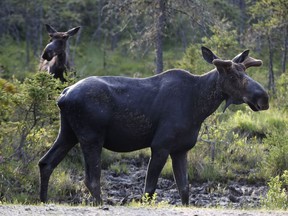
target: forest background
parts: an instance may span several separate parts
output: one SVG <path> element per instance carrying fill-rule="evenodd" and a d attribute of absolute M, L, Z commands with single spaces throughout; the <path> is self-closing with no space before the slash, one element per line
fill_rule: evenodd
<path fill-rule="evenodd" d="M 212 181 L 224 182 L 231 181 L 244 181 L 251 184 L 267 184 L 274 176 L 281 176 L 288 167 L 288 133 L 287 129 L 288 119 L 288 78 L 286 66 L 288 45 L 288 2 L 284 0 L 172 0 L 60 0 L 50 1 L 32 0 L 28 1 L 16 0 L 1 0 L 0 5 L 0 162 L 0 202 L 38 203 L 39 180 L 38 161 L 51 146 L 57 135 L 59 127 L 59 115 L 55 100 L 63 89 L 81 79 L 93 75 L 118 75 L 134 77 L 147 77 L 168 69 L 177 67 L 188 70 L 194 74 L 202 74 L 214 68 L 202 59 L 200 49 L 201 45 L 207 46 L 223 59 L 230 59 L 247 48 L 252 56 L 264 61 L 263 67 L 248 70 L 249 75 L 262 84 L 270 93 L 270 110 L 254 113 L 245 105 L 231 106 L 224 114 L 222 106 L 203 123 L 198 143 L 189 153 L 189 178 L 191 182 Z M 49 40 L 44 23 L 48 23 L 60 31 L 65 31 L 73 27 L 81 26 L 81 32 L 69 39 L 68 51 L 73 67 L 66 75 L 68 82 L 63 84 L 46 73 L 38 73 L 38 66 L 42 50 Z M 83 193 L 84 184 L 74 184 L 75 176 L 83 176 L 83 161 L 81 151 L 77 145 L 59 166 L 51 178 L 51 199 L 57 202 L 59 197 L 65 198 L 64 194 Z M 119 172 L 124 171 L 121 159 L 125 157 L 136 157 L 140 154 L 149 157 L 149 149 L 127 154 L 118 154 L 107 151 L 103 152 L 102 164 L 104 168 L 120 166 Z M 162 173 L 164 177 L 173 178 L 170 158 Z M 281 186 L 281 191 L 287 187 L 288 178 Z"/>

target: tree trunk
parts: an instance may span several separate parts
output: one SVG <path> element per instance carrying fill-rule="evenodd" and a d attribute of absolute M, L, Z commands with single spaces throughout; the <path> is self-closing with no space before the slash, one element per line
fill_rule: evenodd
<path fill-rule="evenodd" d="M 182 43 L 183 51 L 184 53 L 187 48 L 188 44 L 188 43 L 187 39 L 183 25 L 182 27 L 181 25 L 178 29 L 178 36 Z"/>
<path fill-rule="evenodd" d="M 29 68 L 30 62 L 30 41 L 31 43 L 30 39 L 31 40 L 29 27 L 28 22 L 29 24 L 28 18 L 26 18 L 26 31 L 25 35 L 26 45 L 26 64 L 27 68 Z"/>
<path fill-rule="evenodd" d="M 42 32 L 38 31 L 40 30 L 40 25 L 42 25 L 41 20 L 42 6 L 42 2 L 39 2 L 36 0 L 33 1 L 33 7 L 30 9 L 32 9 L 34 14 L 31 16 L 34 18 L 30 21 L 32 26 L 30 28 L 32 32 L 31 32 L 30 36 L 32 37 L 31 42 L 32 47 L 33 55 L 38 58 L 40 55 L 39 51 L 42 47 L 39 48 L 39 39 L 41 34 L 42 36 Z"/>
<path fill-rule="evenodd" d="M 283 74 L 286 70 L 286 62 L 287 58 L 288 42 L 288 26 L 286 26 L 284 30 L 284 43 L 282 55 L 282 72 Z"/>
<path fill-rule="evenodd" d="M 44 49 L 43 44 L 43 35 L 42 31 L 43 27 L 42 21 L 43 17 L 43 5 L 41 1 L 40 6 L 39 11 L 40 9 L 39 16 L 40 20 L 39 21 L 39 45 L 40 49 L 39 49 L 40 51 L 38 53 L 40 57 L 43 47 Z"/>
<path fill-rule="evenodd" d="M 106 49 L 107 37 L 109 36 L 105 35 L 104 37 L 103 50 L 103 65 L 102 63 L 103 67 L 104 71 L 105 70 L 107 65 L 107 54 Z"/>
<path fill-rule="evenodd" d="M 74 71 L 75 61 L 76 53 L 76 49 L 79 43 L 80 43 L 81 33 L 81 31 L 82 33 L 81 28 L 78 33 L 74 36 L 75 38 L 74 37 L 75 42 L 74 45 L 74 49 L 71 55 L 70 60 L 71 58 L 70 71 L 72 68 L 72 71 L 76 72 Z"/>
<path fill-rule="evenodd" d="M 240 21 L 238 30 L 239 32 L 239 38 L 238 38 L 240 45 L 243 45 L 243 40 L 242 36 L 243 36 L 245 30 L 246 18 L 246 2 L 244 1 L 239 1 L 238 3 L 240 10 Z"/>
<path fill-rule="evenodd" d="M 97 10 L 97 27 L 93 34 L 92 35 L 91 39 L 90 44 L 95 41 L 96 41 L 97 44 L 101 44 L 102 38 L 102 32 L 101 28 L 102 24 L 102 13 L 103 5 L 104 5 L 102 0 L 100 0 L 98 1 Z"/>
<path fill-rule="evenodd" d="M 117 47 L 117 46 L 119 39 L 119 33 L 117 27 L 115 32 L 115 29 L 114 31 L 112 30 L 111 33 L 110 37 L 112 38 L 110 38 L 111 44 L 111 50 L 114 51 Z M 112 29 L 116 28 L 115 27 L 115 26 L 119 26 L 120 24 L 120 23 L 117 17 L 112 17 L 111 24 L 111 29 Z"/>
<path fill-rule="evenodd" d="M 166 0 L 157 0 L 156 7 L 157 20 L 156 27 L 156 72 L 157 74 L 162 72 L 163 70 L 163 35 L 165 16 L 165 6 Z"/>
<path fill-rule="evenodd" d="M 274 79 L 273 62 L 273 56 L 272 43 L 270 35 L 268 35 L 268 41 L 269 57 L 269 74 L 268 89 L 273 91 L 272 92 L 274 95 L 275 93 L 275 84 Z"/>

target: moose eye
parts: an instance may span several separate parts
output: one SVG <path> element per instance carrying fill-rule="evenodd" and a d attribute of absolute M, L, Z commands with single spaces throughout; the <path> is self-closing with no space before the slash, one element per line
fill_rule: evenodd
<path fill-rule="evenodd" d="M 230 75 L 229 78 L 230 81 L 235 81 L 236 79 L 236 77 L 234 75 Z"/>

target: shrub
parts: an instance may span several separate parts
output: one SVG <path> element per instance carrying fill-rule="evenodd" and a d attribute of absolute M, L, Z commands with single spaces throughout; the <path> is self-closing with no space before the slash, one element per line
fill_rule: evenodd
<path fill-rule="evenodd" d="M 109 168 L 109 170 L 113 171 L 116 175 L 127 174 L 128 174 L 128 169 L 127 164 L 119 162 L 117 162 L 112 164 L 111 164 Z"/>
<path fill-rule="evenodd" d="M 266 152 L 267 153 L 262 155 L 266 157 L 264 159 L 261 165 L 263 172 L 266 177 L 278 175 L 283 174 L 284 170 L 288 170 L 288 154 L 287 156 L 288 148 L 288 135 L 286 132 L 276 131 L 272 131 L 274 132 L 265 139 L 263 140 L 267 150 Z"/>
<path fill-rule="evenodd" d="M 266 195 L 266 197 L 261 199 L 261 203 L 265 208 L 272 209 L 282 209 L 286 210 L 288 206 L 288 197 L 287 193 L 288 179 L 288 170 L 285 170 L 281 176 L 279 175 L 272 177 L 268 183 L 269 189 Z"/>
<path fill-rule="evenodd" d="M 141 200 L 141 204 L 144 206 L 154 206 L 156 205 L 157 197 L 157 193 L 154 193 L 151 198 L 148 193 L 146 193 L 142 196 Z"/>
<path fill-rule="evenodd" d="M 27 78 L 22 82 L 15 79 L 11 81 L 10 88 L 0 88 L 1 93 L 0 100 L 6 103 L 0 103 L 1 108 L 5 108 L 6 112 L 1 112 L 0 123 L 0 139 L 1 143 L 0 154 L 0 173 L 5 173 L 5 176 L 0 174 L 0 200 L 4 199 L 8 202 L 32 202 L 38 199 L 38 182 L 39 176 L 37 163 L 39 159 L 48 149 L 52 144 L 56 136 L 59 129 L 59 112 L 55 103 L 59 93 L 64 87 L 61 83 L 54 79 L 47 73 L 38 73 Z"/>

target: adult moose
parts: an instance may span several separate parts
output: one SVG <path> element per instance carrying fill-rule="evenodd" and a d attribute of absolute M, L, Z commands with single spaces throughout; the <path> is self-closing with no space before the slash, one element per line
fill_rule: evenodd
<path fill-rule="evenodd" d="M 69 37 L 75 35 L 81 27 L 72 28 L 66 32 L 58 32 L 51 26 L 47 24 L 46 25 L 46 29 L 50 37 L 50 43 L 48 43 L 44 49 L 41 57 L 40 68 L 41 71 L 47 71 L 51 74 L 52 74 L 54 78 L 59 78 L 62 82 L 66 82 L 63 73 L 70 69 L 70 67 L 68 59 L 68 55 L 66 51 L 67 41 Z"/>
<path fill-rule="evenodd" d="M 218 108 L 225 99 L 226 103 L 225 109 L 231 104 L 237 104 L 246 103 L 254 111 L 265 110 L 269 108 L 268 95 L 261 85 L 248 76 L 244 71 L 249 67 L 262 65 L 262 61 L 248 56 L 249 50 L 244 51 L 231 60 L 221 60 L 207 48 L 202 47 L 202 55 L 207 62 L 216 65 L 215 69 L 201 76 L 193 75 L 186 71 L 178 69 L 173 69 L 151 77 L 139 79 L 107 76 L 103 77 L 88 77 L 65 89 L 60 96 L 58 102 L 61 115 L 61 126 L 58 137 L 51 148 L 39 162 L 41 183 L 40 192 L 40 200 L 46 203 L 49 178 L 53 170 L 62 160 L 70 149 L 79 142 L 83 151 L 85 162 L 85 184 L 95 199 L 97 205 L 101 203 L 100 193 L 101 151 L 102 147 L 117 152 L 127 152 L 149 147 L 152 153 L 147 172 L 144 192 L 152 195 L 155 191 L 159 175 L 169 155 L 172 157 L 173 171 L 183 205 L 189 205 L 189 192 L 187 172 L 187 153 L 196 143 L 199 130 L 203 121 Z"/>

